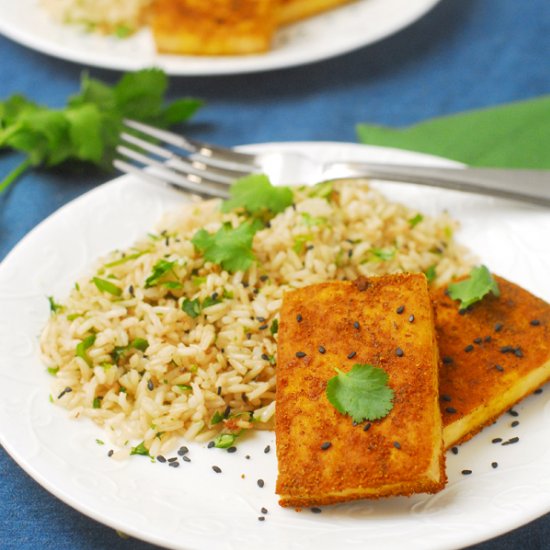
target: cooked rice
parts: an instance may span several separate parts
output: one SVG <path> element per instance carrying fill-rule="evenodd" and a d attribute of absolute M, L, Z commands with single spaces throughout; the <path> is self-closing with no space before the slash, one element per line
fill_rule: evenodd
<path fill-rule="evenodd" d="M 153 0 L 41 0 L 42 6 L 59 22 L 85 25 L 88 29 L 105 33 L 113 33 L 118 31 L 133 32 L 144 24 L 147 9 Z"/>
<path fill-rule="evenodd" d="M 207 442 L 222 430 L 236 432 L 241 428 L 268 427 L 274 412 L 277 345 L 277 335 L 270 332 L 278 316 L 284 291 L 327 280 L 346 279 L 406 271 L 410 272 L 435 270 L 437 284 L 446 284 L 452 277 L 465 274 L 472 264 L 468 252 L 452 238 L 458 224 L 445 213 L 437 217 L 417 217 L 418 212 L 389 201 L 365 182 L 335 183 L 330 201 L 316 196 L 311 188 L 295 189 L 295 204 L 271 220 L 270 226 L 255 234 L 253 248 L 257 260 L 247 272 L 230 273 L 207 261 L 194 249 L 191 239 L 199 227 L 213 233 L 226 221 L 236 226 L 243 220 L 236 213 L 222 214 L 217 200 L 187 205 L 163 219 L 156 235 L 148 235 L 125 251 L 114 250 L 77 283 L 60 310 L 52 315 L 40 338 L 45 364 L 56 372 L 52 392 L 54 402 L 70 410 L 72 417 L 89 417 L 106 428 L 123 457 L 128 454 L 132 442 L 142 441 L 152 456 L 169 451 L 183 438 Z M 145 289 L 144 281 L 150 276 L 156 263 L 161 259 L 178 262 L 169 278 L 182 282 L 179 289 L 160 285 Z M 193 319 L 181 309 L 184 298 L 204 300 L 215 293 L 220 301 Z M 123 290 L 120 298 L 99 290 L 91 279 L 91 274 L 113 282 Z M 95 341 L 84 353 L 76 354 L 77 345 L 95 333 Z M 223 414 L 230 407 L 230 420 L 212 424 L 214 414 Z M 125 348 L 138 339 L 147 340 L 147 349 Z M 254 423 L 249 422 L 249 415 L 234 415 L 253 410 Z M 113 357 L 122 348 L 126 349 L 117 361 Z"/>

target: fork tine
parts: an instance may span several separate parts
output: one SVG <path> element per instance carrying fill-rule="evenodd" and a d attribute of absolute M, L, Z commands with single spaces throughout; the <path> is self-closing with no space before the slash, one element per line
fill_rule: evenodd
<path fill-rule="evenodd" d="M 163 147 L 157 145 L 130 134 L 123 132 L 120 136 L 122 143 L 126 142 L 147 152 L 170 161 L 170 165 L 178 168 L 184 172 L 192 173 L 224 183 L 229 184 L 246 175 L 251 174 L 249 169 L 232 170 L 230 169 L 223 169 L 213 166 L 209 166 L 198 160 L 189 160 L 191 157 L 184 158 Z M 126 156 L 145 163 L 144 157 L 137 158 L 131 155 L 137 150 L 126 149 L 119 149 L 120 153 Z"/>
<path fill-rule="evenodd" d="M 223 168 L 227 167 L 234 170 L 240 167 L 250 170 L 259 170 L 255 163 L 255 156 L 248 154 L 235 151 L 231 149 L 212 145 L 196 140 L 190 139 L 178 134 L 164 130 L 130 119 L 124 119 L 124 124 L 128 127 L 164 142 L 180 148 L 187 152 L 192 154 L 194 158 L 200 157 L 202 161 L 209 165 L 214 164 Z"/>
<path fill-rule="evenodd" d="M 142 167 L 137 166 L 120 159 L 114 159 L 113 164 L 116 168 L 125 173 L 132 174 L 156 184 L 169 184 L 182 190 L 203 196 L 212 197 L 229 198 L 229 191 L 227 186 L 196 176 L 190 175 L 187 177 L 176 172 L 163 165 L 155 166 L 150 170 L 146 170 Z"/>

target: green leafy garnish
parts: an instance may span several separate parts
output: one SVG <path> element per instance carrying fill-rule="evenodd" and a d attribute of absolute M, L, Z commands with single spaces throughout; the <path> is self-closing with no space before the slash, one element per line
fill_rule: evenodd
<path fill-rule="evenodd" d="M 395 249 L 389 249 L 373 248 L 369 251 L 378 261 L 387 261 L 392 259 L 395 257 L 396 251 Z"/>
<path fill-rule="evenodd" d="M 433 282 L 436 278 L 437 274 L 436 271 L 436 267 L 437 266 L 433 265 L 426 269 L 424 273 L 429 283 Z"/>
<path fill-rule="evenodd" d="M 25 153 L 25 159 L 0 182 L 0 193 L 31 168 L 39 166 L 52 167 L 68 161 L 84 161 L 97 166 L 104 170 L 112 170 L 112 163 L 125 116 L 162 127 L 166 127 L 189 119 L 203 103 L 194 98 L 183 98 L 166 105 L 164 99 L 168 83 L 167 76 L 159 69 L 154 68 L 126 74 L 112 87 L 83 73 L 79 94 L 70 97 L 65 108 L 53 109 L 35 103 L 21 95 L 14 95 L 0 103 L 0 147 Z"/>
<path fill-rule="evenodd" d="M 100 397 L 97 397 L 93 399 L 93 403 L 92 405 L 94 409 L 99 409 L 101 406 L 101 400 L 104 398 Z"/>
<path fill-rule="evenodd" d="M 178 384 L 177 386 L 180 390 L 185 391 L 191 391 L 193 387 L 187 384 Z"/>
<path fill-rule="evenodd" d="M 218 411 L 216 411 L 212 417 L 210 422 L 212 426 L 213 425 L 217 424 L 223 421 L 225 417 L 223 413 L 221 413 Z"/>
<path fill-rule="evenodd" d="M 128 254 L 121 257 L 120 259 L 109 262 L 103 267 L 109 268 L 121 265 L 130 261 L 137 259 L 145 254 L 146 254 L 152 251 L 148 250 L 143 250 L 132 254 Z"/>
<path fill-rule="evenodd" d="M 105 444 L 103 440 L 97 439 L 96 438 L 96 443 L 99 445 L 103 445 Z"/>
<path fill-rule="evenodd" d="M 351 370 L 346 374 L 337 369 L 338 374 L 327 382 L 326 394 L 329 401 L 339 412 L 350 415 L 354 421 L 359 422 L 366 420 L 376 420 L 385 417 L 393 407 L 394 392 L 387 384 L 389 375 L 381 368 L 366 364 L 355 364 Z"/>
<path fill-rule="evenodd" d="M 201 306 L 203 310 L 204 309 L 211 307 L 218 304 L 222 301 L 220 298 L 215 298 L 211 296 L 207 296 L 203 301 Z"/>
<path fill-rule="evenodd" d="M 219 265 L 225 270 L 230 272 L 245 271 L 249 268 L 255 258 L 252 249 L 252 243 L 255 234 L 260 227 L 256 220 L 252 221 L 246 221 L 234 229 L 230 223 L 226 223 L 214 234 L 208 233 L 205 229 L 201 229 L 193 236 L 192 241 L 196 249 L 201 252 L 206 260 Z"/>
<path fill-rule="evenodd" d="M 130 455 L 135 455 L 150 456 L 148 450 L 145 446 L 143 441 L 136 446 L 131 449 Z"/>
<path fill-rule="evenodd" d="M 130 343 L 131 347 L 138 350 L 143 352 L 148 348 L 149 344 L 147 340 L 143 338 L 136 338 Z"/>
<path fill-rule="evenodd" d="M 75 355 L 81 358 L 90 366 L 92 365 L 92 362 L 88 356 L 87 351 L 95 342 L 96 338 L 96 334 L 91 334 L 83 340 L 76 346 Z"/>
<path fill-rule="evenodd" d="M 301 212 L 301 214 L 302 222 L 308 227 L 310 227 L 322 225 L 326 224 L 328 221 L 326 217 L 315 217 L 310 214 L 311 213 L 305 212 Z"/>
<path fill-rule="evenodd" d="M 178 277 L 174 270 L 174 268 L 178 261 L 168 261 L 164 259 L 159 259 L 153 267 L 153 270 L 150 276 L 146 279 L 145 284 L 145 288 L 150 288 L 159 284 L 163 282 L 164 285 L 166 281 L 162 282 L 162 279 L 171 274 L 175 277 Z"/>
<path fill-rule="evenodd" d="M 107 280 L 97 277 L 93 277 L 92 281 L 95 285 L 101 292 L 105 292 L 117 297 L 120 297 L 122 293 L 122 289 L 118 286 L 114 284 Z"/>
<path fill-rule="evenodd" d="M 60 369 L 58 368 L 60 367 L 48 367 L 47 370 L 50 375 L 55 376 Z"/>
<path fill-rule="evenodd" d="M 199 299 L 192 300 L 185 298 L 182 303 L 182 310 L 190 316 L 190 317 L 195 318 L 199 316 L 201 312 L 201 305 Z"/>
<path fill-rule="evenodd" d="M 231 447 L 234 443 L 238 435 L 230 433 L 225 433 L 217 436 L 214 440 L 214 446 L 217 448 L 223 448 L 223 449 Z"/>
<path fill-rule="evenodd" d="M 53 296 L 48 296 L 47 298 L 49 303 L 50 309 L 51 314 L 54 315 L 62 311 L 63 311 L 64 307 L 56 302 Z"/>
<path fill-rule="evenodd" d="M 479 301 L 488 294 L 491 293 L 498 297 L 500 293 L 498 284 L 486 266 L 483 265 L 472 268 L 469 276 L 465 279 L 456 283 L 453 283 L 448 286 L 448 295 L 454 300 L 460 300 L 460 309 L 466 309 L 471 305 Z"/>
<path fill-rule="evenodd" d="M 424 220 L 424 216 L 422 214 L 418 213 L 416 215 L 408 220 L 409 224 L 410 227 L 413 228 L 417 225 Z"/>
<path fill-rule="evenodd" d="M 315 185 L 309 193 L 309 197 L 316 197 L 323 198 L 330 202 L 330 199 L 333 192 L 334 188 L 333 182 L 329 180 L 329 181 L 322 182 Z"/>
<path fill-rule="evenodd" d="M 240 208 L 253 215 L 261 215 L 266 213 L 275 214 L 282 212 L 293 203 L 293 194 L 290 188 L 284 187 L 273 186 L 267 176 L 263 174 L 253 174 L 245 177 L 238 180 L 231 186 L 230 191 L 231 198 L 222 203 L 222 212 L 228 212 Z"/>
<path fill-rule="evenodd" d="M 273 335 L 277 333 L 279 328 L 279 323 L 278 319 L 274 319 L 271 324 L 270 329 L 270 333 Z"/>

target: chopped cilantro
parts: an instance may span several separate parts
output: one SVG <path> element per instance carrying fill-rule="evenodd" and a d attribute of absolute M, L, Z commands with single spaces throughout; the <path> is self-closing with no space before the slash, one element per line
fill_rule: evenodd
<path fill-rule="evenodd" d="M 187 384 L 178 384 L 177 386 L 180 390 L 185 391 L 191 391 L 193 387 Z"/>
<path fill-rule="evenodd" d="M 306 235 L 298 235 L 294 237 L 294 243 L 292 247 L 293 251 L 297 253 L 297 254 L 301 254 L 304 250 L 305 248 L 305 244 L 312 239 L 313 235 L 309 234 L 304 234 Z"/>
<path fill-rule="evenodd" d="M 387 261 L 392 259 L 395 257 L 396 251 L 395 249 L 389 249 L 373 248 L 368 252 L 373 256 L 380 261 Z"/>
<path fill-rule="evenodd" d="M 196 249 L 203 253 L 205 259 L 213 263 L 218 264 L 225 270 L 230 272 L 245 271 L 249 268 L 255 258 L 252 249 L 252 244 L 254 236 L 261 224 L 255 223 L 258 221 L 248 221 L 233 229 L 230 223 L 226 223 L 214 234 L 209 233 L 205 230 L 201 229 L 193 236 L 192 241 Z"/>
<path fill-rule="evenodd" d="M 414 228 L 417 225 L 424 220 L 424 216 L 422 214 L 418 213 L 416 215 L 408 220 L 410 228 Z"/>
<path fill-rule="evenodd" d="M 75 355 L 81 358 L 90 366 L 92 365 L 92 362 L 88 356 L 87 351 L 95 342 L 96 338 L 96 334 L 91 334 L 83 340 L 76 346 Z"/>
<path fill-rule="evenodd" d="M 207 278 L 203 276 L 192 276 L 192 282 L 195 286 L 199 287 L 206 282 Z"/>
<path fill-rule="evenodd" d="M 226 434 L 221 434 L 217 436 L 214 440 L 214 446 L 217 448 L 223 448 L 223 449 L 231 447 L 234 443 L 237 437 L 237 434 L 224 433 Z"/>
<path fill-rule="evenodd" d="M 55 376 L 59 370 L 59 367 L 50 367 L 46 369 L 50 375 Z"/>
<path fill-rule="evenodd" d="M 454 300 L 460 300 L 460 309 L 464 309 L 477 302 L 490 293 L 498 297 L 500 294 L 499 286 L 486 266 L 483 265 L 474 267 L 467 278 L 459 282 L 453 283 L 448 286 L 448 294 Z"/>
<path fill-rule="evenodd" d="M 393 407 L 394 392 L 387 384 L 389 375 L 381 368 L 366 364 L 355 364 L 349 373 L 344 373 L 337 369 L 338 374 L 327 382 L 326 394 L 329 401 L 339 412 L 350 415 L 354 421 L 359 422 L 366 420 L 376 420 L 385 417 Z"/>
<path fill-rule="evenodd" d="M 143 352 L 144 351 L 148 348 L 149 344 L 147 340 L 142 338 L 135 338 L 130 344 L 133 348 Z"/>
<path fill-rule="evenodd" d="M 122 289 L 118 286 L 114 284 L 109 281 L 94 276 L 92 280 L 95 285 L 101 292 L 105 292 L 117 297 L 119 297 L 122 293 Z"/>
<path fill-rule="evenodd" d="M 135 455 L 150 456 L 148 450 L 145 446 L 143 441 L 136 446 L 131 449 L 130 455 Z"/>
<path fill-rule="evenodd" d="M 199 299 L 190 300 L 187 298 L 185 298 L 182 303 L 182 310 L 190 316 L 190 317 L 195 318 L 199 316 L 201 312 L 201 305 Z"/>
<path fill-rule="evenodd" d="M 437 275 L 436 270 L 436 266 L 432 265 L 425 270 L 424 273 L 429 283 L 433 282 L 436 278 Z"/>
<path fill-rule="evenodd" d="M 273 335 L 277 333 L 279 328 L 279 323 L 278 319 L 274 319 L 271 324 L 270 329 L 270 333 Z"/>
<path fill-rule="evenodd" d="M 63 311 L 64 307 L 61 305 L 55 302 L 55 300 L 53 296 L 48 296 L 47 298 L 49 302 L 50 310 L 51 314 L 53 315 Z"/>
<path fill-rule="evenodd" d="M 101 439 L 96 439 L 96 443 L 99 445 L 104 445 L 104 441 L 100 440 Z"/>
<path fill-rule="evenodd" d="M 212 426 L 213 425 L 217 424 L 223 421 L 225 417 L 224 418 L 224 414 L 219 412 L 220 411 L 216 411 L 212 417 L 210 422 Z"/>
<path fill-rule="evenodd" d="M 317 184 L 312 188 L 309 194 L 310 197 L 317 197 L 327 199 L 325 200 L 330 201 L 334 188 L 333 181 L 326 181 Z"/>
<path fill-rule="evenodd" d="M 101 406 L 101 400 L 104 398 L 100 397 L 95 397 L 93 401 L 93 405 L 92 403 L 94 409 L 99 409 Z"/>
<path fill-rule="evenodd" d="M 283 211 L 293 203 L 293 194 L 290 188 L 273 186 L 266 175 L 262 174 L 253 174 L 237 180 L 230 188 L 231 198 L 222 203 L 222 212 L 229 212 L 235 209 L 242 208 L 251 215 L 260 215 L 265 213 L 276 214 Z"/>
<path fill-rule="evenodd" d="M 322 225 L 326 224 L 328 221 L 326 217 L 315 217 L 310 214 L 311 213 L 305 212 L 301 212 L 301 217 L 304 224 L 308 227 L 310 227 Z"/>
<path fill-rule="evenodd" d="M 103 266 L 107 268 L 115 267 L 136 259 L 150 252 L 150 250 L 143 250 L 132 254 L 128 254 L 121 257 L 120 259 L 112 261 Z"/>
<path fill-rule="evenodd" d="M 158 285 L 164 277 L 170 274 L 177 277 L 176 273 L 174 272 L 174 268 L 177 262 L 178 261 L 168 261 L 163 259 L 159 259 L 153 267 L 153 270 L 150 276 L 146 279 L 145 284 L 145 288 L 149 288 Z"/>

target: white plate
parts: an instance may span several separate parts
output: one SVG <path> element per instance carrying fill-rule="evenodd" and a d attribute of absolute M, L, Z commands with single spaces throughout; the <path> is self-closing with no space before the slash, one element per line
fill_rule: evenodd
<path fill-rule="evenodd" d="M 394 33 L 415 21 L 433 7 L 440 0 L 361 0 L 287 27 L 277 33 L 272 51 L 260 55 L 207 57 L 160 55 L 156 54 L 151 32 L 147 29 L 125 40 L 83 33 L 78 27 L 55 24 L 39 5 L 39 0 L 0 0 L 0 33 L 33 49 L 68 60 L 89 65 L 121 70 L 135 70 L 145 67 L 158 66 L 173 75 L 209 75 L 263 71 L 309 63 L 338 55 L 372 43 Z"/>
<path fill-rule="evenodd" d="M 75 280 L 98 255 L 126 246 L 151 229 L 163 212 L 184 200 L 181 194 L 124 176 L 99 187 L 68 204 L 31 232 L 0 265 L 0 442 L 23 469 L 48 490 L 73 507 L 103 523 L 150 542 L 173 548 L 223 550 L 261 547 L 265 550 L 356 548 L 376 548 L 441 549 L 462 547 L 501 534 L 550 511 L 550 403 L 546 393 L 528 398 L 519 406 L 521 425 L 513 429 L 507 416 L 461 447 L 459 454 L 448 456 L 449 486 L 439 494 L 353 503 L 327 508 L 320 514 L 279 508 L 274 489 L 277 468 L 273 432 L 257 433 L 240 443 L 237 454 L 190 444 L 192 462 L 173 469 L 138 456 L 120 464 L 106 456 L 109 447 L 97 445 L 96 438 L 106 439 L 105 434 L 90 422 L 69 420 L 65 411 L 48 403 L 50 377 L 39 361 L 37 337 L 49 316 L 47 294 L 62 299 Z M 547 210 L 508 201 L 398 184 L 380 184 L 389 196 L 432 214 L 446 208 L 463 223 L 459 238 L 470 247 L 494 270 L 550 301 L 547 278 L 550 271 L 550 216 Z M 292 149 L 330 160 L 344 159 L 395 162 L 453 164 L 442 159 L 389 149 L 335 143 L 266 144 L 254 148 Z M 521 443 L 505 447 L 490 444 L 492 437 L 508 437 L 519 434 Z M 262 506 L 269 510 L 264 523 L 257 520 Z M 473 469 L 473 475 L 464 478 L 460 473 L 463 468 Z M 216 463 L 224 473 L 216 475 L 210 467 Z M 266 481 L 263 490 L 255 483 L 261 478 Z M 497 470 L 490 468 L 493 460 L 500 464 Z M 272 452 L 263 453 L 268 444 Z"/>

